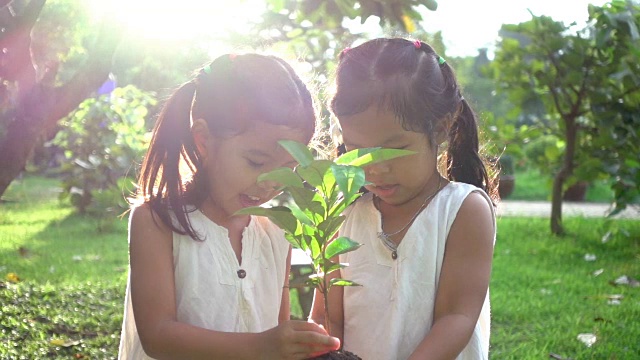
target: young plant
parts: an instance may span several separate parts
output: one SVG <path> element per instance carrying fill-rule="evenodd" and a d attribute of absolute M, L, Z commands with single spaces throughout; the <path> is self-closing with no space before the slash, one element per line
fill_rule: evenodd
<path fill-rule="evenodd" d="M 334 238 L 345 218 L 343 211 L 361 195 L 360 189 L 366 184 L 364 166 L 411 154 L 412 151 L 393 149 L 369 148 L 354 150 L 346 153 L 334 160 L 315 159 L 309 148 L 302 144 L 294 141 L 283 140 L 279 142 L 293 157 L 299 163 L 295 170 L 288 168 L 280 168 L 261 175 L 257 181 L 271 181 L 280 185 L 280 190 L 289 195 L 291 202 L 289 206 L 253 207 L 243 209 L 237 214 L 247 214 L 267 217 L 284 231 L 286 239 L 295 247 L 303 250 L 310 257 L 313 267 L 313 272 L 306 281 L 307 285 L 314 287 L 324 295 L 324 308 L 327 319 L 329 315 L 327 296 L 332 286 L 348 286 L 359 285 L 350 280 L 338 278 L 328 280 L 328 275 L 347 265 L 334 262 L 335 256 L 356 250 L 361 244 L 343 236 Z M 331 333 L 328 322 L 327 331 Z"/>

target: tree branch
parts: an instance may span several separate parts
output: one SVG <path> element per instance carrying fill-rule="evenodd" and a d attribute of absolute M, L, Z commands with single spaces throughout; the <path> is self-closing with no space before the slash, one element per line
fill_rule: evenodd
<path fill-rule="evenodd" d="M 79 105 L 89 94 L 98 89 L 107 77 L 111 69 L 113 56 L 122 36 L 121 32 L 114 28 L 114 25 L 106 19 L 102 23 L 100 32 L 88 59 L 85 63 L 74 75 L 68 82 L 63 85 L 53 89 L 52 101 L 52 105 L 47 116 L 45 127 L 49 127 L 54 124 L 59 119 L 65 116 Z"/>
<path fill-rule="evenodd" d="M 5 30 L 3 35 L 0 39 L 0 46 L 4 54 L 0 54 L 2 60 L 0 63 L 0 78 L 7 81 L 16 83 L 18 90 L 17 96 L 18 100 L 24 97 L 34 87 L 36 80 L 36 74 L 31 57 L 30 49 L 31 43 L 30 33 L 46 1 L 47 0 L 31 0 L 24 9 L 21 14 L 10 18 L 3 26 Z"/>

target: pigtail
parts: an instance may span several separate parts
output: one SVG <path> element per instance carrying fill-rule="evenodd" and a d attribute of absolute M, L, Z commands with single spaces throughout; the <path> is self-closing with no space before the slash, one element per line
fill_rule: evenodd
<path fill-rule="evenodd" d="M 139 181 L 138 197 L 149 203 L 154 213 L 158 215 L 163 223 L 174 231 L 181 234 L 187 234 L 193 238 L 198 239 L 188 220 L 185 197 L 185 185 L 181 169 L 186 165 L 195 176 L 200 161 L 195 144 L 191 135 L 190 126 L 191 107 L 196 88 L 196 83 L 192 81 L 184 84 L 169 98 L 159 116 L 153 132 L 153 136 L 147 153 L 144 160 Z M 170 213 L 172 209 L 177 221 L 177 225 L 171 220 Z"/>
<path fill-rule="evenodd" d="M 446 156 L 446 172 L 448 180 L 467 183 L 482 189 L 493 198 L 495 198 L 494 181 L 490 180 L 486 165 L 480 154 L 477 116 L 466 99 L 462 95 L 453 70 L 446 61 L 432 50 L 443 77 L 445 90 L 443 94 L 452 101 L 450 108 L 458 108 L 452 114 L 453 122 L 450 126 L 448 134 L 448 146 Z"/>
<path fill-rule="evenodd" d="M 482 189 L 489 194 L 491 193 L 493 184 L 489 179 L 485 165 L 479 154 L 479 142 L 477 128 L 477 119 L 475 114 L 465 99 L 461 99 L 460 104 L 460 110 L 454 120 L 449 130 L 449 136 L 446 160 L 447 168 L 447 179 L 471 184 Z"/>

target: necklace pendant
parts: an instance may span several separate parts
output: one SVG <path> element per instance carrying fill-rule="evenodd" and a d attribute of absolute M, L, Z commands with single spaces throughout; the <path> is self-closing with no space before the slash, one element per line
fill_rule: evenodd
<path fill-rule="evenodd" d="M 391 258 L 394 260 L 396 260 L 398 256 L 397 254 L 397 250 L 396 252 L 395 250 L 391 252 Z"/>

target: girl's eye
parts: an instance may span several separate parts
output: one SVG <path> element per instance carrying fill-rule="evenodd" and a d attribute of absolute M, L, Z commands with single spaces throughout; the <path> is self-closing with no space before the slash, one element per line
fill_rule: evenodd
<path fill-rule="evenodd" d="M 255 168 L 259 168 L 265 165 L 263 164 L 265 163 L 257 162 L 256 162 L 250 159 L 247 159 L 248 164 L 252 167 Z"/>

